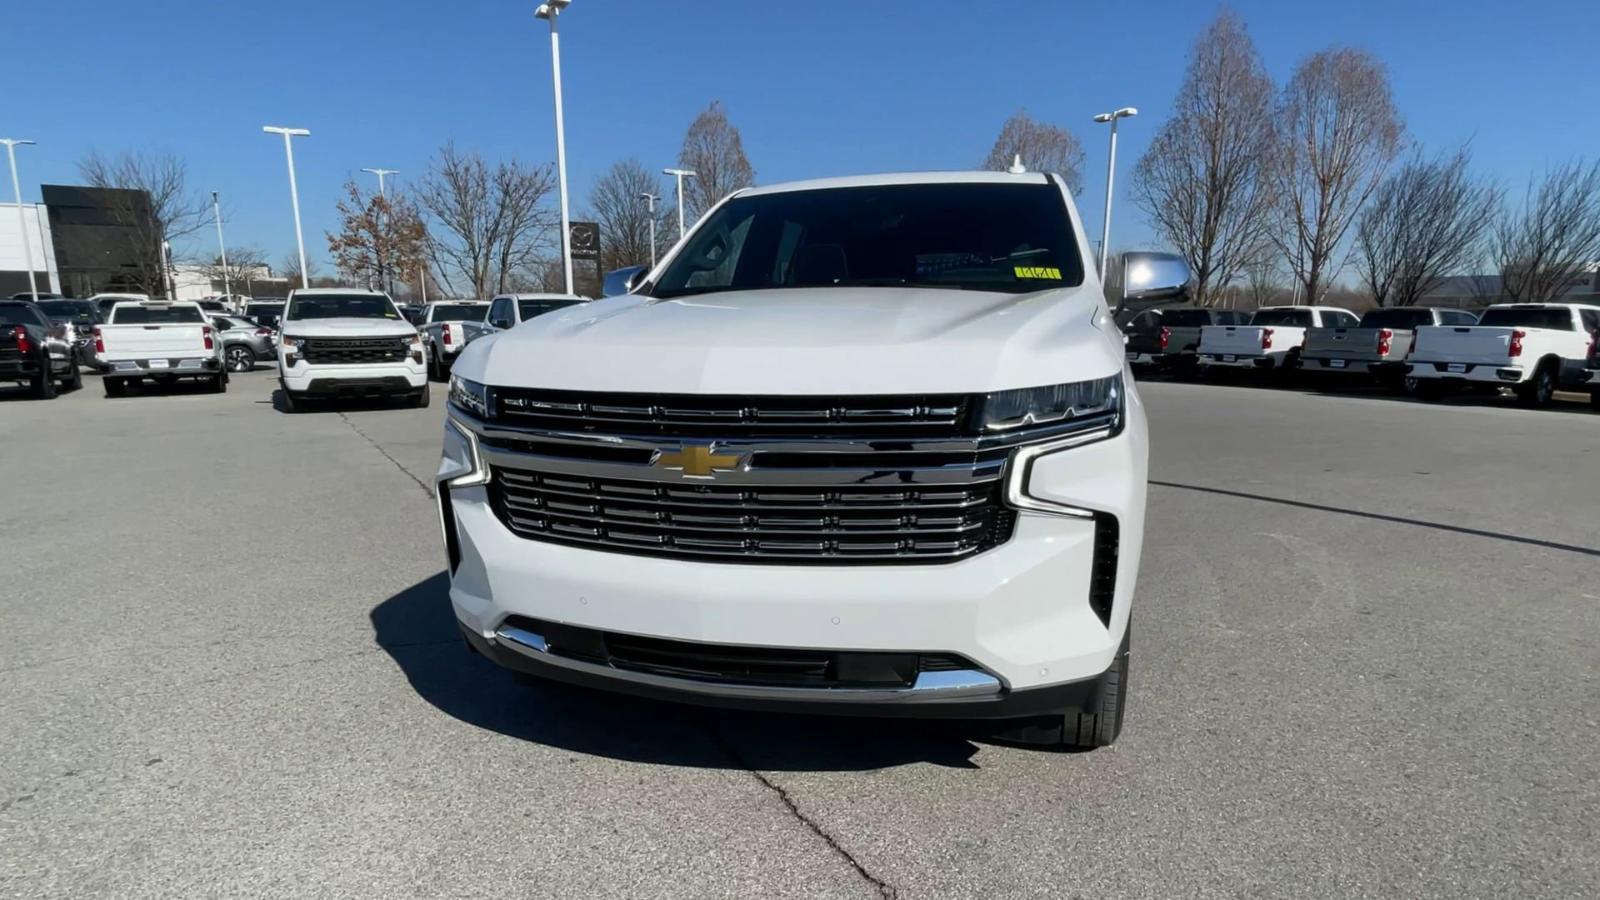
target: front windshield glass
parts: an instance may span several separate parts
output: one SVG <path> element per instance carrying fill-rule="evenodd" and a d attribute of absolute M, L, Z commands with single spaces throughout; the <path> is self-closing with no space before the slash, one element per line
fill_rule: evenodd
<path fill-rule="evenodd" d="M 488 304 L 441 304 L 434 306 L 432 313 L 432 321 L 436 322 L 457 321 L 482 321 L 486 319 Z"/>
<path fill-rule="evenodd" d="M 48 300 L 39 302 L 40 308 L 53 320 L 92 324 L 97 316 L 97 305 L 84 301 L 58 300 Z"/>
<path fill-rule="evenodd" d="M 284 318 L 292 321 L 301 320 L 341 318 L 360 318 L 401 320 L 401 315 L 387 297 L 381 295 L 354 294 L 320 294 L 297 296 L 291 299 Z"/>
<path fill-rule="evenodd" d="M 796 191 L 736 198 L 724 204 L 699 227 L 649 291 L 656 298 L 717 291 L 846 286 L 865 287 L 930 287 L 1020 293 L 1081 284 L 1083 271 L 1063 197 L 1054 183 L 898 184 Z"/>

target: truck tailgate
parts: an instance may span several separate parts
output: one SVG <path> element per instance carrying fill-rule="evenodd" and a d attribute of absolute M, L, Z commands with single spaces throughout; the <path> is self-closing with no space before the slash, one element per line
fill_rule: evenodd
<path fill-rule="evenodd" d="M 100 325 L 100 334 L 106 350 L 99 355 L 102 359 L 140 359 L 208 356 L 213 352 L 205 348 L 204 324 L 181 323 L 177 324 Z"/>
<path fill-rule="evenodd" d="M 1365 361 L 1379 361 L 1383 358 L 1378 352 L 1379 335 L 1382 329 L 1337 327 L 1309 329 L 1302 354 L 1308 358 L 1332 358 Z M 1408 335 L 1403 341 L 1399 341 L 1399 349 L 1403 353 L 1409 340 Z M 1391 328 L 1391 349 L 1398 342 Z"/>
<path fill-rule="evenodd" d="M 1237 325 L 1239 326 L 1206 326 L 1201 330 L 1200 352 L 1214 354 L 1259 355 L 1263 352 L 1261 342 L 1263 328 L 1259 326 Z"/>
<path fill-rule="evenodd" d="M 1509 347 L 1511 335 L 1516 329 L 1507 327 L 1463 326 L 1425 326 L 1417 329 L 1413 358 L 1423 361 L 1455 362 L 1504 365 L 1510 362 Z"/>

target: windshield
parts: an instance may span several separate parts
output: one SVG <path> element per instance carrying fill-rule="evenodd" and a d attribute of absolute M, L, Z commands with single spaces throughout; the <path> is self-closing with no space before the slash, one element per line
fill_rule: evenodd
<path fill-rule="evenodd" d="M 701 224 L 648 292 L 654 296 L 667 297 L 714 291 L 846 286 L 877 287 L 925 286 L 1016 293 L 1081 284 L 1083 272 L 1065 203 L 1053 183 L 935 183 L 888 185 L 807 190 L 741 197 L 728 201 Z"/>
<path fill-rule="evenodd" d="M 97 317 L 97 305 L 84 301 L 52 300 L 42 301 L 38 304 L 45 314 L 55 320 L 88 323 L 93 323 Z"/>
<path fill-rule="evenodd" d="M 364 318 L 401 320 L 401 315 L 387 297 L 381 295 L 352 293 L 348 294 L 319 294 L 293 297 L 283 318 L 293 321 L 300 320 L 339 318 Z"/>
<path fill-rule="evenodd" d="M 0 304 L 0 326 L 35 325 L 42 325 L 30 307 L 17 304 Z"/>
<path fill-rule="evenodd" d="M 201 310 L 196 306 L 191 305 L 171 306 L 149 306 L 127 305 L 113 309 L 111 325 L 138 324 L 173 324 L 202 323 L 204 319 Z"/>
<path fill-rule="evenodd" d="M 436 322 L 455 321 L 482 321 L 486 319 L 488 304 L 441 304 L 433 306 L 432 321 Z"/>
<path fill-rule="evenodd" d="M 543 314 L 571 306 L 584 301 L 579 300 L 555 299 L 525 299 L 517 301 L 521 320 L 525 321 Z"/>
<path fill-rule="evenodd" d="M 1433 324 L 1433 315 L 1430 309 L 1373 309 L 1361 317 L 1359 328 L 1369 328 L 1412 329 Z"/>
<path fill-rule="evenodd" d="M 1532 308 L 1489 308 L 1480 317 L 1478 325 L 1483 326 L 1508 327 L 1521 327 L 1568 331 L 1575 330 L 1572 311 L 1564 307 L 1534 307 Z"/>

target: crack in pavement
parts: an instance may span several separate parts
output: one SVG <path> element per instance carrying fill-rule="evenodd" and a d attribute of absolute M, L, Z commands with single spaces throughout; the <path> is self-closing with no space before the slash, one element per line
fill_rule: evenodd
<path fill-rule="evenodd" d="M 353 431 L 364 439 L 386 459 L 422 489 L 431 500 L 435 495 L 433 489 L 427 482 L 419 478 L 392 456 L 375 440 L 363 431 L 342 411 L 337 411 L 338 415 Z"/>
<path fill-rule="evenodd" d="M 842 859 L 885 900 L 894 900 L 899 896 L 896 888 L 870 872 L 858 859 L 841 845 L 837 839 L 817 822 L 802 811 L 787 790 L 750 765 L 717 728 L 702 717 L 698 717 L 700 725 L 709 735 L 720 751 L 732 762 L 751 776 L 780 800 L 791 816 L 822 841 L 837 855 Z"/>

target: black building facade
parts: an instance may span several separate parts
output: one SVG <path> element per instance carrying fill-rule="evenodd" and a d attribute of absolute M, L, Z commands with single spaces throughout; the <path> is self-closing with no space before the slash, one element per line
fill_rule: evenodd
<path fill-rule="evenodd" d="M 148 194 L 144 191 L 56 185 L 41 185 L 42 200 L 47 209 L 52 242 L 63 294 L 84 298 L 100 292 L 158 292 L 161 268 L 159 227 L 152 216 Z"/>

